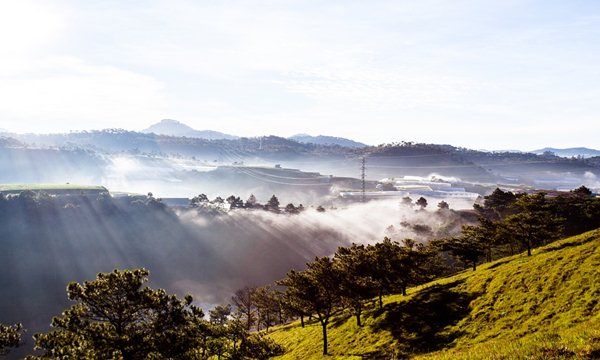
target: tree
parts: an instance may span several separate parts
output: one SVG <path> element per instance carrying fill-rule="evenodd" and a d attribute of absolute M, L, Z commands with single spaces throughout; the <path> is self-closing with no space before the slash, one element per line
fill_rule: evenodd
<path fill-rule="evenodd" d="M 439 210 L 448 210 L 449 208 L 449 204 L 445 201 L 443 200 L 439 202 L 438 205 L 437 204 Z"/>
<path fill-rule="evenodd" d="M 213 202 L 211 203 L 218 204 L 223 204 L 225 201 L 222 197 L 218 196 L 210 202 Z"/>
<path fill-rule="evenodd" d="M 440 256 L 439 250 L 430 244 L 426 245 L 417 242 L 411 239 L 404 239 L 403 244 L 408 256 L 406 263 L 408 265 L 405 284 L 410 285 L 419 285 L 433 280 L 444 273 L 446 269 L 445 264 Z M 403 295 L 406 295 L 405 289 L 403 289 Z"/>
<path fill-rule="evenodd" d="M 21 342 L 21 337 L 24 330 L 21 324 L 9 325 L 0 324 L 0 355 L 5 355 L 8 353 L 10 348 L 15 348 L 19 346 Z"/>
<path fill-rule="evenodd" d="M 272 196 L 269 200 L 266 205 L 266 209 L 269 210 L 275 211 L 279 211 L 279 209 L 280 203 L 278 199 L 275 195 L 272 195 Z"/>
<path fill-rule="evenodd" d="M 498 220 L 503 218 L 516 212 L 515 203 L 517 199 L 516 195 L 509 191 L 505 192 L 498 188 L 497 188 L 489 195 L 484 197 L 484 202 L 483 206 L 476 204 L 474 205 L 474 209 L 478 211 L 482 216 L 492 220 Z"/>
<path fill-rule="evenodd" d="M 230 304 L 224 305 L 218 305 L 213 309 L 209 311 L 209 315 L 211 324 L 218 325 L 225 325 L 228 321 L 232 311 L 232 308 Z"/>
<path fill-rule="evenodd" d="M 288 273 L 286 278 L 278 283 L 287 287 L 286 292 L 287 296 L 293 298 L 296 303 L 308 313 L 316 315 L 322 327 L 323 341 L 323 355 L 328 355 L 327 328 L 330 319 L 335 309 L 340 304 L 341 299 L 338 287 L 341 282 L 341 275 L 338 269 L 334 266 L 334 262 L 329 257 L 316 258 L 314 262 L 308 263 L 306 271 L 298 272 L 293 270 Z"/>
<path fill-rule="evenodd" d="M 340 291 L 345 304 L 350 308 L 357 321 L 357 326 L 362 326 L 361 321 L 361 316 L 364 302 L 376 295 L 376 284 L 371 277 L 370 271 L 372 264 L 368 253 L 364 245 L 352 244 L 352 247 L 340 247 L 335 254 L 335 263 L 339 270 L 342 276 L 342 281 L 339 285 Z"/>
<path fill-rule="evenodd" d="M 209 204 L 209 200 L 206 194 L 199 194 L 191 199 L 190 202 L 190 206 L 193 207 L 198 207 L 206 205 L 208 202 Z"/>
<path fill-rule="evenodd" d="M 288 203 L 285 208 L 285 212 L 289 214 L 297 214 L 300 212 L 299 208 L 297 208 L 292 204 L 294 203 Z"/>
<path fill-rule="evenodd" d="M 52 320 L 53 331 L 34 335 L 36 349 L 43 350 L 44 354 L 40 358 L 77 358 L 96 359 L 119 358 L 125 360 L 163 357 L 184 359 L 192 357 L 192 353 L 200 346 L 199 340 L 206 329 L 202 310 L 192 304 L 192 297 L 188 295 L 182 302 L 174 295 L 167 295 L 164 290 L 154 290 L 142 285 L 148 280 L 148 271 L 144 269 L 116 270 L 110 273 L 100 273 L 94 281 L 87 281 L 82 284 L 71 282 L 67 288 L 68 298 L 77 303 Z M 38 358 L 34 356 L 29 359 Z"/>
<path fill-rule="evenodd" d="M 469 262 L 472 266 L 472 270 L 475 271 L 479 257 L 486 254 L 484 246 L 478 233 L 467 227 L 463 227 L 463 231 L 460 236 L 443 239 L 438 239 L 431 242 L 442 251 L 448 251 L 452 253 L 452 255 L 457 257 L 465 263 L 465 267 Z"/>
<path fill-rule="evenodd" d="M 255 305 L 253 295 L 255 288 L 248 287 L 244 287 L 244 288 L 237 290 L 232 298 L 232 302 L 236 308 L 236 312 L 241 319 L 245 321 L 247 331 L 251 331 L 250 330 L 255 321 L 254 311 L 255 309 Z"/>
<path fill-rule="evenodd" d="M 223 205 L 225 202 L 225 201 L 222 197 L 218 196 L 213 200 L 210 202 L 213 204 L 215 204 L 218 210 L 222 210 L 223 209 Z"/>
<path fill-rule="evenodd" d="M 261 324 L 265 326 L 267 332 L 272 325 L 274 325 L 279 314 L 279 303 L 276 297 L 276 292 L 269 286 L 257 287 L 252 294 L 252 297 L 255 305 L 256 311 L 257 324 L 256 325 L 257 331 L 260 331 L 260 326 Z"/>
<path fill-rule="evenodd" d="M 300 323 L 302 328 L 306 327 L 305 326 L 304 318 L 309 315 L 306 311 L 302 306 L 302 303 L 292 296 L 288 290 L 282 294 L 281 299 L 281 308 L 290 318 L 297 317 L 300 319 Z"/>
<path fill-rule="evenodd" d="M 231 359 L 259 359 L 257 360 L 267 359 L 272 357 L 281 355 L 284 353 L 284 349 L 269 338 L 264 338 L 259 335 L 254 335 L 254 334 L 241 339 L 239 348 L 232 354 Z"/>
<path fill-rule="evenodd" d="M 588 198 L 592 196 L 592 191 L 588 188 L 584 186 L 580 186 L 580 187 L 576 189 L 571 191 L 571 192 L 580 197 L 584 198 Z"/>
<path fill-rule="evenodd" d="M 240 197 L 237 197 L 233 195 L 230 195 L 226 200 L 227 203 L 230 204 L 230 209 L 241 208 L 245 207 L 244 206 L 244 204 L 243 199 L 242 201 Z"/>
<path fill-rule="evenodd" d="M 257 204 L 257 200 L 256 198 L 252 193 L 246 201 L 245 207 L 250 208 L 254 208 Z"/>
<path fill-rule="evenodd" d="M 492 252 L 493 248 L 505 243 L 502 238 L 502 228 L 498 222 L 483 217 L 479 218 L 480 226 L 463 226 L 462 230 L 463 232 L 472 233 L 472 236 L 475 236 L 482 245 L 486 253 L 486 262 L 492 262 Z"/>
<path fill-rule="evenodd" d="M 523 245 L 527 250 L 528 256 L 531 256 L 531 248 L 543 244 L 561 237 L 563 230 L 563 224 L 565 219 L 556 216 L 552 210 L 546 198 L 544 193 L 530 195 L 523 195 L 517 200 L 516 205 L 520 210 L 517 214 L 510 215 L 504 220 L 503 225 L 507 229 L 506 233 L 515 241 Z"/>
<path fill-rule="evenodd" d="M 419 197 L 421 198 L 417 199 L 416 204 L 417 205 L 422 209 L 426 208 L 428 204 L 427 200 L 423 197 Z"/>
<path fill-rule="evenodd" d="M 410 272 L 415 270 L 411 266 L 410 248 L 401 246 L 398 242 L 394 241 L 387 237 L 385 237 L 382 242 L 367 246 L 367 250 L 371 263 L 369 269 L 370 275 L 376 285 L 377 293 L 379 301 L 379 308 L 383 309 L 383 302 L 382 298 L 384 293 L 393 291 L 398 288 L 404 295 L 411 277 Z"/>

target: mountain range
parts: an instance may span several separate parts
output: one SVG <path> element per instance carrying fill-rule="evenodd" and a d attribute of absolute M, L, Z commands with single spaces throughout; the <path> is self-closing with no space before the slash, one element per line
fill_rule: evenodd
<path fill-rule="evenodd" d="M 548 147 L 536 150 L 530 152 L 539 155 L 541 155 L 545 153 L 550 152 L 557 156 L 562 157 L 578 157 L 580 156 L 586 158 L 600 156 L 600 150 L 597 150 L 584 147 L 567 148 L 563 149 Z"/>
<path fill-rule="evenodd" d="M 171 119 L 164 119 L 159 122 L 141 131 L 144 133 L 153 133 L 159 135 L 165 135 L 170 136 L 196 138 L 212 140 L 234 140 L 240 137 L 212 130 L 197 130 L 179 121 Z M 353 140 L 339 137 L 319 135 L 313 136 L 306 134 L 298 134 L 287 138 L 290 140 L 305 144 L 330 145 L 336 145 L 351 148 L 362 148 L 368 145 Z"/>
<path fill-rule="evenodd" d="M 168 119 L 164 119 L 159 122 L 141 131 L 144 133 L 152 133 L 160 135 L 164 135 L 180 137 L 186 137 L 208 139 L 210 140 L 221 139 L 233 140 L 239 138 L 239 137 L 212 130 L 196 130 L 191 127 L 176 120 Z"/>

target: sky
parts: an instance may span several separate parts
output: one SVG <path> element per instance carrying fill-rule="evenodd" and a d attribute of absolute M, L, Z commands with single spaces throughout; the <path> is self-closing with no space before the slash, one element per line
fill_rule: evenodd
<path fill-rule="evenodd" d="M 11 131 L 48 133 L 107 128 L 142 129 L 165 118 L 176 119 L 199 130 L 211 129 L 241 136 L 320 134 L 345 137 L 371 144 L 407 141 L 448 144 L 487 150 L 512 149 L 530 150 L 547 146 L 600 148 L 600 1 L 572 1 L 366 0 L 278 0 L 60 1 L 0 0 L 0 128 Z"/>

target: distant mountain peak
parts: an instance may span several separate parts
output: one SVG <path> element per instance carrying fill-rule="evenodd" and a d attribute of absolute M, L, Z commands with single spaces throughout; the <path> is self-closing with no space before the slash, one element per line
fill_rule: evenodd
<path fill-rule="evenodd" d="M 177 124 L 186 125 L 181 122 L 177 120 L 173 119 L 163 119 L 157 124 Z"/>
<path fill-rule="evenodd" d="M 214 139 L 236 139 L 239 137 L 215 131 L 209 130 L 196 130 L 189 126 L 177 120 L 171 119 L 163 119 L 159 122 L 152 125 L 146 129 L 142 130 L 143 133 L 153 133 L 163 135 L 183 137 L 200 138 L 213 140 Z"/>

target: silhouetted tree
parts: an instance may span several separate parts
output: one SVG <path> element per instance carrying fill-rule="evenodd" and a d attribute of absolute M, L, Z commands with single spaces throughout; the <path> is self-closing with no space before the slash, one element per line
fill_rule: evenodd
<path fill-rule="evenodd" d="M 199 194 L 191 199 L 190 202 L 190 206 L 193 207 L 198 207 L 208 203 L 210 201 L 209 200 L 206 194 Z"/>
<path fill-rule="evenodd" d="M 261 324 L 265 326 L 267 333 L 269 328 L 276 323 L 279 313 L 279 304 L 276 293 L 270 286 L 265 286 L 263 287 L 259 287 L 254 290 L 252 294 L 253 299 L 256 309 L 257 327 L 257 331 L 260 331 L 260 326 Z"/>
<path fill-rule="evenodd" d="M 428 204 L 427 200 L 423 197 L 419 197 L 421 198 L 417 199 L 416 204 L 418 206 L 422 209 L 424 209 Z"/>
<path fill-rule="evenodd" d="M 240 198 L 233 195 L 230 195 L 226 200 L 227 203 L 230 204 L 230 209 L 243 208 L 244 206 L 244 202 Z"/>
<path fill-rule="evenodd" d="M 438 205 L 437 204 L 439 210 L 448 210 L 449 208 L 449 204 L 445 201 L 443 200 L 439 202 Z"/>
<path fill-rule="evenodd" d="M 24 330 L 21 324 L 9 325 L 0 324 L 0 355 L 5 355 L 9 352 L 10 348 L 15 348 L 19 346 L 21 342 L 21 337 Z"/>
<path fill-rule="evenodd" d="M 298 214 L 300 212 L 298 208 L 296 208 L 292 203 L 288 203 L 285 208 L 285 212 L 291 214 Z"/>
<path fill-rule="evenodd" d="M 111 273 L 99 273 L 96 280 L 69 284 L 67 290 L 69 299 L 77 303 L 60 315 L 52 320 L 52 331 L 35 335 L 36 348 L 45 352 L 40 358 L 70 358 L 103 359 L 119 357 L 125 360 L 153 357 L 180 358 L 190 358 L 194 350 L 198 348 L 201 335 L 206 329 L 202 310 L 192 305 L 192 297 L 188 295 L 182 302 L 174 295 L 168 295 L 162 290 L 155 290 L 142 286 L 148 279 L 148 271 L 144 269 L 112 271 Z M 30 359 L 39 358 L 33 355 Z"/>
<path fill-rule="evenodd" d="M 591 197 L 592 195 L 592 191 L 588 188 L 584 186 L 583 186 L 571 191 L 574 194 L 581 197 L 586 198 Z"/>
<path fill-rule="evenodd" d="M 257 204 L 257 200 L 256 198 L 252 193 L 246 201 L 245 207 L 250 208 L 254 208 Z"/>
<path fill-rule="evenodd" d="M 330 319 L 334 311 L 341 301 L 340 293 L 338 289 L 342 276 L 340 272 L 336 267 L 331 259 L 327 257 L 315 258 L 315 261 L 307 264 L 307 269 L 301 272 L 297 272 L 293 270 L 288 273 L 286 278 L 280 281 L 279 284 L 286 286 L 286 292 L 289 297 L 293 298 L 296 303 L 308 313 L 316 315 L 322 327 L 323 339 L 323 354 L 328 355 L 327 328 Z"/>
<path fill-rule="evenodd" d="M 268 210 L 275 211 L 279 211 L 279 207 L 280 203 L 278 199 L 274 194 L 269 200 L 266 205 L 266 209 Z"/>
<path fill-rule="evenodd" d="M 246 325 L 246 330 L 249 332 L 256 319 L 254 314 L 255 312 L 255 305 L 253 295 L 255 288 L 248 287 L 244 287 L 244 288 L 237 290 L 232 298 L 233 305 L 236 307 L 236 311 L 242 321 L 244 321 Z"/>

